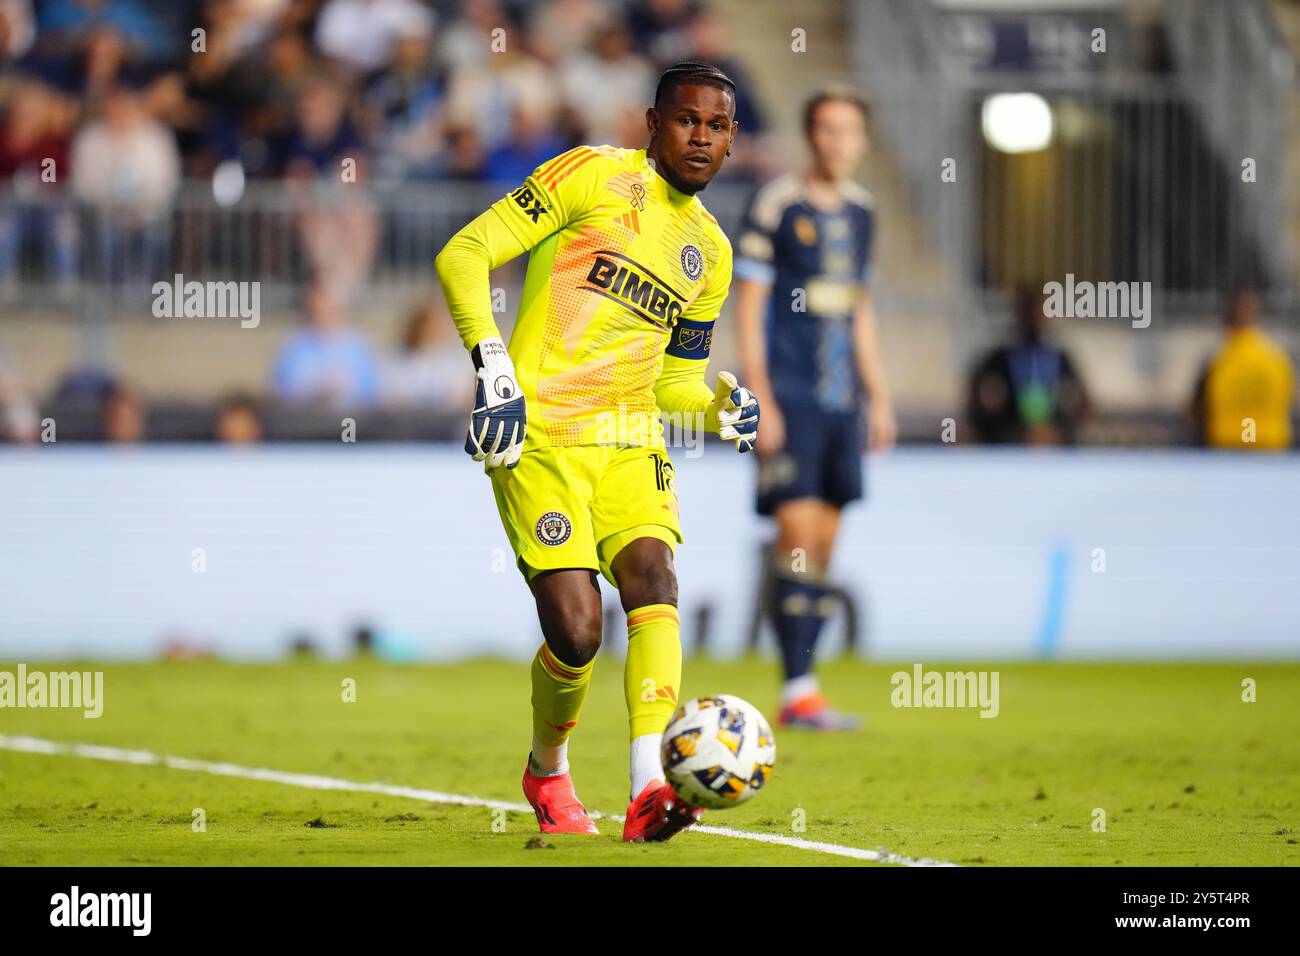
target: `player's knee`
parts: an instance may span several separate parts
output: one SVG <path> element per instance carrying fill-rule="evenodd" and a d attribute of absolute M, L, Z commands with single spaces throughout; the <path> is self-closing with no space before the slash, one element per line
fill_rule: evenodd
<path fill-rule="evenodd" d="M 552 652 L 563 663 L 572 667 L 583 667 L 594 658 L 600 647 L 602 640 L 603 621 L 601 608 L 598 604 L 593 607 L 580 607 L 572 606 L 556 609 L 544 630 L 546 641 Z"/>
<path fill-rule="evenodd" d="M 646 538 L 635 541 L 621 552 L 615 562 L 614 569 L 619 585 L 620 595 L 625 611 L 653 604 L 670 604 L 675 606 L 677 602 L 677 580 L 671 552 L 667 545 L 660 540 Z"/>

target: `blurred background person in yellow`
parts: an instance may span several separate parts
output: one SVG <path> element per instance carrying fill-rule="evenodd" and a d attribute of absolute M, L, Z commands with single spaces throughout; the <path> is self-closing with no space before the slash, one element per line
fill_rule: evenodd
<path fill-rule="evenodd" d="M 1206 363 L 1195 389 L 1192 412 L 1201 444 L 1219 449 L 1277 450 L 1290 448 L 1292 440 L 1291 414 L 1295 391 L 1294 367 L 1290 358 L 1258 325 L 1260 306 L 1258 295 L 1253 289 L 1241 287 L 1230 294 L 1224 319 L 1226 329 L 1221 345 Z"/>

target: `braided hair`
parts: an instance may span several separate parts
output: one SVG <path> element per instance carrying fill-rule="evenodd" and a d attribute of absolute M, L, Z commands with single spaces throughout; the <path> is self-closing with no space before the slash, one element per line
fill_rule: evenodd
<path fill-rule="evenodd" d="M 669 68 L 662 74 L 656 89 L 654 104 L 656 109 L 681 86 L 692 85 L 705 85 L 715 87 L 731 94 L 734 103 L 736 88 L 734 81 L 717 67 L 701 61 L 682 61 Z"/>

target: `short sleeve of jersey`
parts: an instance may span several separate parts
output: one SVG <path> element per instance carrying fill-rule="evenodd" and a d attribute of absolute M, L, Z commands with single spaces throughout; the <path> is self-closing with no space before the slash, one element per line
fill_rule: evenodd
<path fill-rule="evenodd" d="M 874 280 L 876 272 L 871 252 L 875 242 L 875 230 L 876 220 L 873 203 L 867 202 L 859 207 L 858 216 L 858 227 L 866 236 L 865 246 L 863 250 L 863 263 L 858 282 L 862 287 L 869 288 Z"/>
<path fill-rule="evenodd" d="M 516 188 L 493 204 L 492 208 L 524 246 L 531 249 L 551 234 L 580 219 L 591 208 L 608 173 L 608 159 L 592 147 L 579 146 L 539 166 Z"/>
<path fill-rule="evenodd" d="M 733 255 L 730 243 L 719 228 L 716 233 L 718 245 L 718 260 L 711 270 L 705 287 L 682 314 L 673 330 L 666 354 L 680 359 L 707 360 L 710 351 L 714 326 L 729 292 L 733 268 Z"/>
<path fill-rule="evenodd" d="M 718 244 L 718 261 L 710 273 L 706 287 L 685 311 L 684 316 L 693 320 L 711 322 L 716 320 L 728 295 L 733 271 L 733 254 L 731 244 L 719 228 L 716 233 Z"/>
<path fill-rule="evenodd" d="M 750 200 L 743 221 L 737 244 L 735 267 L 736 275 L 743 279 L 771 285 L 775 277 L 775 235 L 779 225 L 779 214 L 776 221 L 771 221 L 770 205 L 759 203 L 763 192 L 761 187 Z"/>

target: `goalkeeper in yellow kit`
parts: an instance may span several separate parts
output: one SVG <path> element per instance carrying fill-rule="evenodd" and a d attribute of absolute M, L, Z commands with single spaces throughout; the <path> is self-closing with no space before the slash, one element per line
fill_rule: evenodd
<path fill-rule="evenodd" d="M 673 550 L 682 539 L 673 468 L 664 446 L 661 412 L 689 418 L 747 451 L 754 447 L 759 404 L 729 373 L 719 373 L 715 389 L 704 382 L 713 325 L 729 290 L 733 256 L 727 237 L 696 196 L 717 174 L 736 134 L 734 82 L 709 64 L 687 62 L 665 71 L 646 115 L 650 145 L 642 150 L 580 146 L 549 161 L 452 238 L 435 259 L 454 322 L 477 367 L 476 398 L 465 449 L 486 466 L 504 527 L 536 603 L 544 639 L 532 666 L 533 740 L 522 784 L 543 833 L 597 833 L 575 793 L 567 759 L 567 740 L 577 723 L 603 633 L 598 571 L 618 589 L 629 627 L 625 685 L 631 736 L 630 801 L 623 833 L 624 840 L 664 840 L 695 821 L 701 811 L 683 804 L 663 778 L 660 739 L 677 704 L 682 669 Z M 531 249 L 517 322 L 507 349 L 492 318 L 489 271 Z"/>

